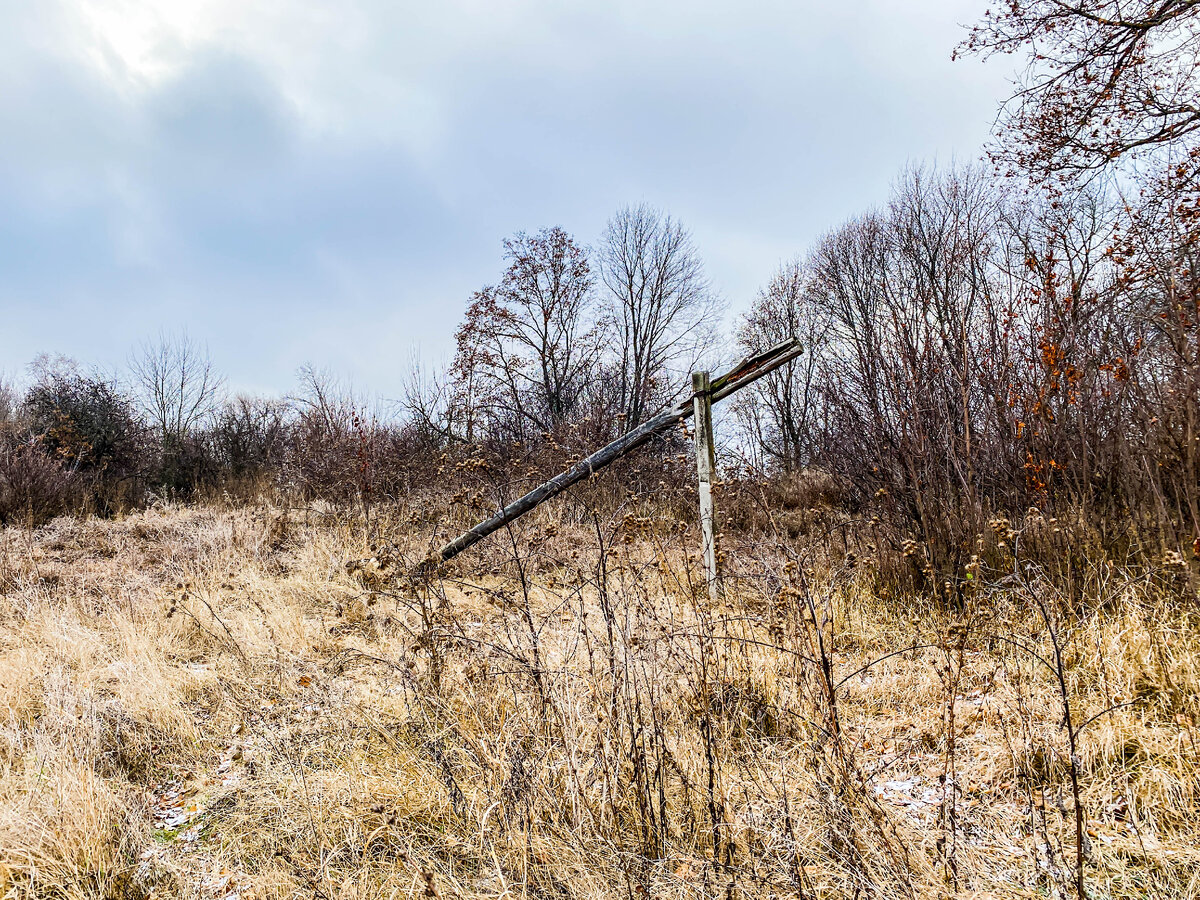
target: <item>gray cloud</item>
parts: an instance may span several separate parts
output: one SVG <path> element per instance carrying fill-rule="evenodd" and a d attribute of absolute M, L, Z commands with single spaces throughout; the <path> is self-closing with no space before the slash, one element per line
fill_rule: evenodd
<path fill-rule="evenodd" d="M 749 299 L 775 265 L 845 217 L 884 199 L 888 183 L 907 160 L 976 154 L 1004 88 L 1003 73 L 949 60 L 959 21 L 976 17 L 975 3 L 859 3 L 854 9 L 767 1 L 744 4 L 527 2 L 418 4 L 188 0 L 168 15 L 147 0 L 50 1 L 0 6 L 0 368 L 15 370 L 40 350 L 59 351 L 108 365 L 120 364 L 130 346 L 163 327 L 185 327 L 208 343 L 235 385 L 285 391 L 296 366 L 309 359 L 387 393 L 394 391 L 412 345 L 432 357 L 444 352 L 471 290 L 498 276 L 500 240 L 517 230 L 560 224 L 590 242 L 617 205 L 644 200 L 666 207 L 692 228 L 719 289 L 737 306 Z"/>

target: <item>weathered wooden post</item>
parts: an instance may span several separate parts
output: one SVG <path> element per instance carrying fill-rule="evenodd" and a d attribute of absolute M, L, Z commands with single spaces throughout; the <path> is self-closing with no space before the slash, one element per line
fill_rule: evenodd
<path fill-rule="evenodd" d="M 695 430 L 695 443 L 699 496 L 700 522 L 704 562 L 710 598 L 715 602 L 720 598 L 720 586 L 718 578 L 715 530 L 715 514 L 712 493 L 712 484 L 715 468 L 715 448 L 713 428 L 710 373 L 706 371 L 692 373 L 692 377 Z"/>

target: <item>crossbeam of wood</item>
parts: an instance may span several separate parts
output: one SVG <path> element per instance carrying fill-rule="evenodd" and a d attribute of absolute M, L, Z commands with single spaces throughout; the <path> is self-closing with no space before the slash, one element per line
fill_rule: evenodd
<path fill-rule="evenodd" d="M 582 480 L 586 479 L 643 444 L 693 415 L 695 399 L 691 394 L 684 402 L 648 420 L 506 506 L 491 517 L 479 523 L 443 547 L 432 562 L 445 562 Z M 712 403 L 718 402 L 802 354 L 803 348 L 797 340 L 791 339 L 743 360 L 727 373 L 711 381 L 709 391 Z"/>

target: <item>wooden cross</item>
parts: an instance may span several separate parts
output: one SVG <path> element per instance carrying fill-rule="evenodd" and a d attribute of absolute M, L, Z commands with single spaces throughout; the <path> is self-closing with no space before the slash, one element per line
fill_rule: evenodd
<path fill-rule="evenodd" d="M 802 354 L 803 348 L 796 339 L 791 339 L 747 358 L 725 374 L 709 381 L 708 373 L 693 374 L 693 395 L 680 404 L 650 419 L 508 505 L 447 544 L 421 568 L 447 561 L 576 483 L 594 474 L 634 449 L 693 415 L 697 417 L 697 461 L 700 478 L 702 531 L 705 535 L 705 557 L 711 592 L 717 592 L 716 555 L 711 488 L 714 459 L 711 406 Z M 696 385 L 705 382 L 708 387 L 702 392 Z M 701 433 L 705 436 L 702 448 Z M 707 502 L 707 527 L 705 521 Z"/>

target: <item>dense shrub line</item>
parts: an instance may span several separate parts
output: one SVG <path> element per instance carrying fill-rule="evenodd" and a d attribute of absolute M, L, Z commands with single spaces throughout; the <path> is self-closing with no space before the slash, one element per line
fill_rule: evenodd
<path fill-rule="evenodd" d="M 812 349 L 809 357 L 770 377 L 739 409 L 758 467 L 779 472 L 818 471 L 836 479 L 848 508 L 897 553 L 908 549 L 929 588 L 958 592 L 979 559 L 990 522 L 1032 514 L 1072 521 L 1112 546 L 1134 542 L 1152 559 L 1192 559 L 1200 534 L 1200 280 L 1194 258 L 1200 239 L 1195 219 L 1181 215 L 1196 193 L 1147 188 L 1135 208 L 1097 191 L 1041 199 L 979 169 L 911 170 L 897 183 L 889 205 L 835 229 L 804 256 L 784 266 L 759 296 L 738 332 L 741 344 L 752 347 L 788 335 L 800 336 Z"/>

